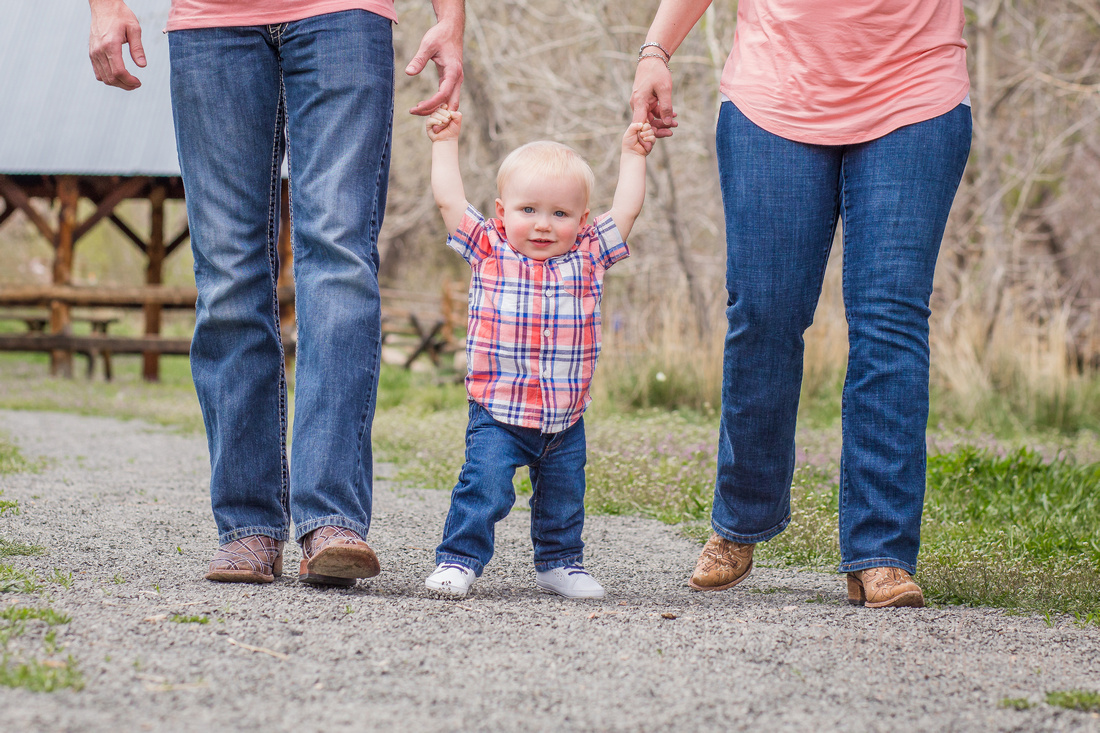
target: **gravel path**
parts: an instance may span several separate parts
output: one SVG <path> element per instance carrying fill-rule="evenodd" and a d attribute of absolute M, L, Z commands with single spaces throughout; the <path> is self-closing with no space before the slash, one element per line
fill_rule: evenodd
<path fill-rule="evenodd" d="M 5 499 L 18 499 L 22 514 L 0 518 L 0 537 L 45 546 L 49 554 L 4 560 L 49 576 L 56 567 L 73 575 L 71 588 L 49 583 L 43 596 L 0 594 L 0 606 L 46 602 L 73 619 L 56 637 L 84 674 L 85 689 L 47 694 L 0 687 L 0 729 L 15 731 L 217 730 L 223 728 L 286 731 L 389 730 L 910 730 L 1100 730 L 1100 715 L 1054 708 L 1043 702 L 1047 691 L 1100 688 L 1100 628 L 966 608 L 870 611 L 846 606 L 840 576 L 759 567 L 736 591 L 711 594 L 690 593 L 684 582 L 699 549 L 669 526 L 638 518 L 590 517 L 586 529 L 588 566 L 609 591 L 604 601 L 575 602 L 538 593 L 532 579 L 527 512 L 516 511 L 498 528 L 498 554 L 466 600 L 432 599 L 422 587 L 447 508 L 447 492 L 407 489 L 379 480 L 370 540 L 383 563 L 383 574 L 352 589 L 316 590 L 296 582 L 297 547 L 288 552 L 289 575 L 269 586 L 218 585 L 200 579 L 216 540 L 206 489 L 208 473 L 205 440 L 145 424 L 63 414 L 0 411 L 0 426 L 29 457 L 48 461 L 42 472 L 0 477 Z M 1036 704 L 1024 711 L 1001 707 L 1005 698 L 1025 698 Z M 208 617 L 208 624 L 171 622 L 174 614 Z"/>

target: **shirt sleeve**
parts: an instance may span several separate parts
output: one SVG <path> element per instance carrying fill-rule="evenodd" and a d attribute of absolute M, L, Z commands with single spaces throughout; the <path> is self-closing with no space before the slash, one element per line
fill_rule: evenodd
<path fill-rule="evenodd" d="M 606 213 L 596 217 L 592 224 L 582 232 L 582 238 L 591 250 L 593 255 L 605 270 L 630 255 L 629 248 L 626 242 L 622 239 L 621 234 L 610 214 Z"/>
<path fill-rule="evenodd" d="M 473 267 L 490 254 L 492 247 L 489 237 L 489 228 L 482 214 L 472 205 L 468 205 L 456 233 L 448 236 L 446 244 L 464 258 Z"/>

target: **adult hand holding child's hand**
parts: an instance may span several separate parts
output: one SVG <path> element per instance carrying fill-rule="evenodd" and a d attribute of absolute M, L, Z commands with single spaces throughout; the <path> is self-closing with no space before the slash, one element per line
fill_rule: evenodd
<path fill-rule="evenodd" d="M 649 122 L 634 122 L 627 128 L 623 138 L 623 152 L 646 156 L 650 153 L 657 137 L 655 132 Z"/>
<path fill-rule="evenodd" d="M 427 135 L 432 142 L 438 142 L 457 139 L 460 132 L 462 115 L 459 111 L 450 111 L 446 105 L 442 105 L 429 116 L 426 122 Z"/>

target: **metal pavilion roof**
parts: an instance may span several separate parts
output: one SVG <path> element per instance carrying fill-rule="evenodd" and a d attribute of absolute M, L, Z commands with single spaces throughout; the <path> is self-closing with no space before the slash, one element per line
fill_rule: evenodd
<path fill-rule="evenodd" d="M 89 4 L 77 0 L 0 0 L 0 74 L 0 175 L 38 174 L 179 176 L 170 101 L 168 43 L 162 31 L 167 21 L 170 0 L 131 0 L 127 2 L 142 24 L 142 40 L 148 61 L 146 69 L 138 69 L 127 54 L 127 66 L 143 83 L 139 89 L 129 92 L 106 86 L 96 80 L 88 58 Z"/>

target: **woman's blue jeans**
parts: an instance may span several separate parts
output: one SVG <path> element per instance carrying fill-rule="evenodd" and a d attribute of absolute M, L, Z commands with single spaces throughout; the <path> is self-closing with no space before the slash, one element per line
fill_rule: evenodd
<path fill-rule="evenodd" d="M 451 562 L 468 567 L 480 576 L 494 553 L 495 525 L 509 513 L 515 501 L 513 479 L 518 466 L 528 466 L 533 492 L 529 501 L 535 569 L 541 571 L 583 563 L 583 540 L 586 446 L 583 418 L 559 433 L 543 433 L 536 429 L 514 426 L 496 420 L 480 404 L 470 401 L 466 438 L 465 462 L 453 492 L 441 543 L 436 552 L 436 563 Z"/>
<path fill-rule="evenodd" d="M 925 485 L 929 366 L 928 321 L 934 270 L 948 214 L 968 156 L 971 136 L 970 108 L 962 105 L 937 118 L 902 128 L 870 142 L 839 147 L 796 143 L 758 128 L 730 102 L 723 103 L 717 129 L 717 147 L 727 232 L 727 330 L 724 352 L 723 398 L 712 526 L 719 535 L 742 544 L 766 541 L 781 532 L 790 521 L 790 490 L 795 464 L 795 425 L 803 371 L 804 333 L 812 322 L 838 218 L 843 221 L 843 294 L 849 330 L 849 356 L 843 392 L 839 512 L 841 573 L 888 565 L 915 572 Z"/>
<path fill-rule="evenodd" d="M 221 543 L 256 533 L 287 540 L 292 519 L 297 538 L 322 525 L 339 525 L 367 535 L 371 513 L 372 485 L 371 428 L 376 398 L 380 345 L 377 237 L 385 209 L 393 104 L 393 52 L 390 20 L 362 11 L 347 11 L 271 26 L 184 30 L 170 32 L 171 86 L 178 151 L 185 189 L 198 299 L 190 362 L 210 447 L 212 505 Z M 287 392 L 276 294 L 280 169 L 285 149 L 289 166 L 298 334 L 292 460 L 286 458 Z"/>

